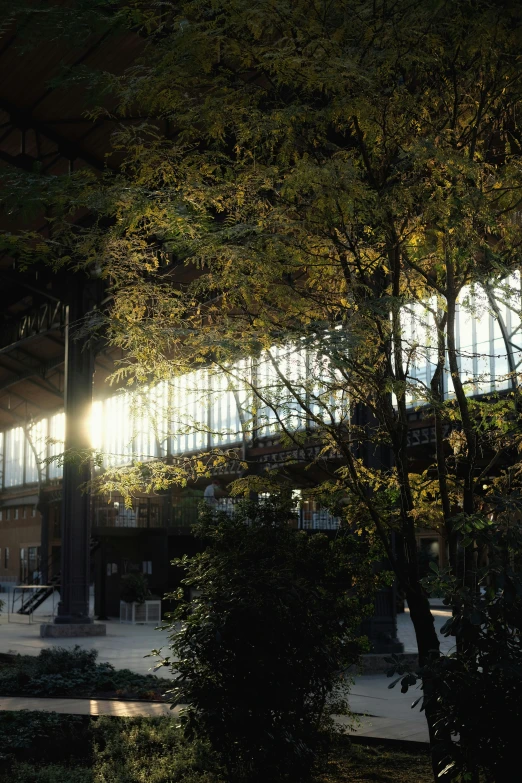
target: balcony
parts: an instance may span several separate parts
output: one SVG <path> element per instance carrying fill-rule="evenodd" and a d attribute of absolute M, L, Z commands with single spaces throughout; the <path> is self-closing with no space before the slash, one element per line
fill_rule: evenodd
<path fill-rule="evenodd" d="M 108 502 L 96 497 L 93 503 L 93 532 L 109 529 L 152 529 L 165 528 L 173 533 L 189 532 L 197 521 L 203 499 L 200 495 L 177 499 L 171 506 L 169 496 L 160 496 L 134 499 L 132 508 L 126 508 L 122 498 Z M 303 500 L 296 509 L 296 528 L 306 530 L 335 530 L 339 528 L 341 520 L 313 501 Z M 223 498 L 216 501 L 213 507 L 216 511 L 223 512 L 232 517 L 240 498 Z"/>

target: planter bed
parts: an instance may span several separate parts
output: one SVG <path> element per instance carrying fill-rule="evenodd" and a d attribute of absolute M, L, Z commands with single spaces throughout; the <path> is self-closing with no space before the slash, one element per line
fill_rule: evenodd
<path fill-rule="evenodd" d="M 15 655 L 4 654 L 0 655 L 0 696 L 27 696 L 69 698 L 91 697 L 148 701 L 164 701 L 163 694 L 173 686 L 172 681 L 152 675 L 140 675 L 125 669 L 117 670 L 109 664 L 96 662 L 96 651 L 85 651 L 78 647 L 71 650 L 56 648 L 42 650 L 38 656 Z"/>

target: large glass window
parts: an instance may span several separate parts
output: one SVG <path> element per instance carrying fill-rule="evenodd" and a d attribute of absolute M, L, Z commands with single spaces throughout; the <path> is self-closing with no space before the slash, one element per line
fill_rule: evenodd
<path fill-rule="evenodd" d="M 7 431 L 5 438 L 5 469 L 4 486 L 10 487 L 22 484 L 24 480 L 24 457 L 25 435 L 22 427 L 18 427 Z"/>
<path fill-rule="evenodd" d="M 47 455 L 48 419 L 43 419 L 31 425 L 27 431 L 27 439 L 25 453 L 25 483 L 35 483 L 39 480 L 45 480 L 47 475 L 47 467 L 44 461 Z"/>
<path fill-rule="evenodd" d="M 64 452 L 65 431 L 65 413 L 60 413 L 53 416 L 49 419 L 49 436 L 50 440 L 49 447 L 49 456 L 51 457 L 59 455 Z M 48 473 L 49 479 L 58 479 L 62 477 L 63 473 L 63 467 L 56 460 L 49 463 Z"/>
<path fill-rule="evenodd" d="M 327 337 L 323 335 L 305 351 L 300 344 L 275 347 L 255 360 L 249 358 L 236 362 L 225 370 L 202 368 L 135 394 L 121 393 L 93 403 L 91 429 L 93 447 L 104 454 L 106 464 L 113 466 L 129 464 L 133 459 L 165 458 L 170 452 L 177 454 L 240 442 L 244 431 L 251 433 L 255 426 L 259 437 L 275 434 L 283 425 L 291 430 L 298 430 L 323 420 L 327 423 L 349 421 L 350 405 L 341 366 L 349 350 L 343 331 L 335 329 Z M 469 395 L 505 389 L 513 383 L 511 372 L 522 365 L 521 278 L 517 271 L 507 279 L 488 288 L 470 285 L 461 291 L 457 311 L 457 348 L 460 371 Z M 0 434 L 0 462 L 3 466 L 2 487 L 8 487 L 35 482 L 40 478 L 61 479 L 63 470 L 56 460 L 45 465 L 46 457 L 58 457 L 64 450 L 65 413 L 59 413 L 28 426 L 27 436 L 21 426 Z M 436 338 L 434 312 L 444 309 L 444 301 L 432 298 L 423 304 L 413 302 L 404 305 L 401 322 L 404 365 L 408 372 L 406 400 L 411 407 L 427 401 L 436 359 Z M 446 399 L 455 395 L 447 361 L 443 376 L 443 388 Z M 310 416 L 301 406 L 301 400 L 306 403 Z M 259 390 L 259 398 L 252 392 L 252 385 Z"/>

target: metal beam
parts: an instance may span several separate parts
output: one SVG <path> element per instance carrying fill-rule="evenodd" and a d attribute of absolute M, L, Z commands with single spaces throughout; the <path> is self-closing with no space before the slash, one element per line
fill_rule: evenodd
<path fill-rule="evenodd" d="M 46 291 L 30 284 L 26 282 L 22 279 L 13 278 L 3 274 L 0 274 L 0 281 L 9 283 L 14 286 L 19 286 L 28 290 L 38 295 L 48 299 L 56 303 L 60 301 L 58 298 L 53 296 Z"/>
<path fill-rule="evenodd" d="M 77 465 L 66 461 L 63 468 L 62 495 L 62 558 L 60 599 L 55 624 L 89 623 L 90 545 L 90 496 L 83 489 L 91 477 L 90 465 L 86 464 Z M 92 304 L 89 300 L 90 290 L 76 278 L 72 283 L 69 295 L 69 307 L 66 330 L 65 393 L 65 451 L 80 452 L 90 447 L 90 436 L 88 423 L 92 402 L 93 354 L 86 338 L 76 340 L 69 326 L 84 316 Z"/>
<path fill-rule="evenodd" d="M 46 409 L 43 408 L 39 405 L 24 397 L 16 391 L 9 391 L 9 396 L 14 396 L 21 400 L 25 404 L 45 413 Z M 0 399 L 2 399 L 7 395 L 5 395 Z M 7 410 L 9 413 L 8 409 Z"/>
<path fill-rule="evenodd" d="M 18 372 L 18 368 L 14 369 L 10 366 L 5 366 L 5 361 L 14 362 L 21 365 L 22 369 L 27 371 L 34 370 L 36 374 L 40 375 L 49 385 L 61 392 L 61 389 L 55 386 L 49 379 L 45 378 L 45 372 L 55 370 L 64 361 L 65 353 L 65 347 L 63 341 L 59 341 L 59 345 L 63 348 L 63 354 L 59 354 L 48 359 L 44 362 L 40 361 L 35 355 L 19 347 L 11 351 L 0 356 L 0 362 L 4 361 L 4 368 L 12 372 Z M 45 339 L 50 341 L 54 344 L 56 344 L 54 340 L 50 340 L 51 336 L 48 334 Z M 44 369 L 42 374 L 42 367 L 45 365 L 48 369 Z"/>
<path fill-rule="evenodd" d="M 47 303 L 11 322 L 3 325 L 0 331 L 0 354 L 10 352 L 29 340 L 64 327 L 65 319 L 65 307 L 60 301 L 52 304 Z"/>
<path fill-rule="evenodd" d="M 4 98 L 0 98 L 0 109 L 10 114 L 11 124 L 22 131 L 31 129 L 47 139 L 57 145 L 58 150 L 61 156 L 67 160 L 81 159 L 93 168 L 103 172 L 107 166 L 95 156 L 87 150 L 83 149 L 81 145 L 66 138 L 45 123 L 35 118 L 32 114 L 31 110 L 20 108 Z"/>
<path fill-rule="evenodd" d="M 26 380 L 33 380 L 34 376 L 40 375 L 43 377 L 45 373 L 50 371 L 64 363 L 64 358 L 60 357 L 59 359 L 48 362 L 45 362 L 21 374 L 15 375 L 3 382 L 0 382 L 0 392 L 10 388 Z M 57 390 L 50 388 L 46 388 L 37 383 L 36 385 L 57 396 L 64 396 L 57 394 Z"/>
<path fill-rule="evenodd" d="M 19 414 L 15 413 L 15 412 L 0 405 L 0 414 L 4 413 L 9 415 L 13 419 L 15 423 L 22 425 L 27 425 L 27 417 L 24 417 Z"/>
<path fill-rule="evenodd" d="M 63 391 L 59 387 L 52 383 L 48 379 L 44 379 L 43 382 L 33 377 L 27 378 L 27 382 L 37 387 L 43 391 L 56 397 L 63 401 Z"/>

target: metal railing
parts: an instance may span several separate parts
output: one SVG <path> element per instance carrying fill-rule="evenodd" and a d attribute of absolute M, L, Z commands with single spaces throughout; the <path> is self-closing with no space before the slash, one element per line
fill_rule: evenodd
<path fill-rule="evenodd" d="M 3 324 L 0 329 L 0 348 L 3 349 L 27 339 L 58 329 L 63 328 L 65 322 L 66 306 L 60 302 L 49 302 L 43 304 L 37 308 L 15 320 Z"/>
<path fill-rule="evenodd" d="M 36 611 L 47 599 L 51 598 L 50 610 L 38 615 L 38 622 L 45 618 L 51 619 L 55 618 L 59 595 L 57 591 L 59 587 L 59 584 L 43 585 L 38 584 L 34 585 L 19 585 L 13 586 L 8 604 L 8 623 L 20 621 L 22 616 L 28 618 L 29 625 L 34 622 L 34 615 Z"/>

